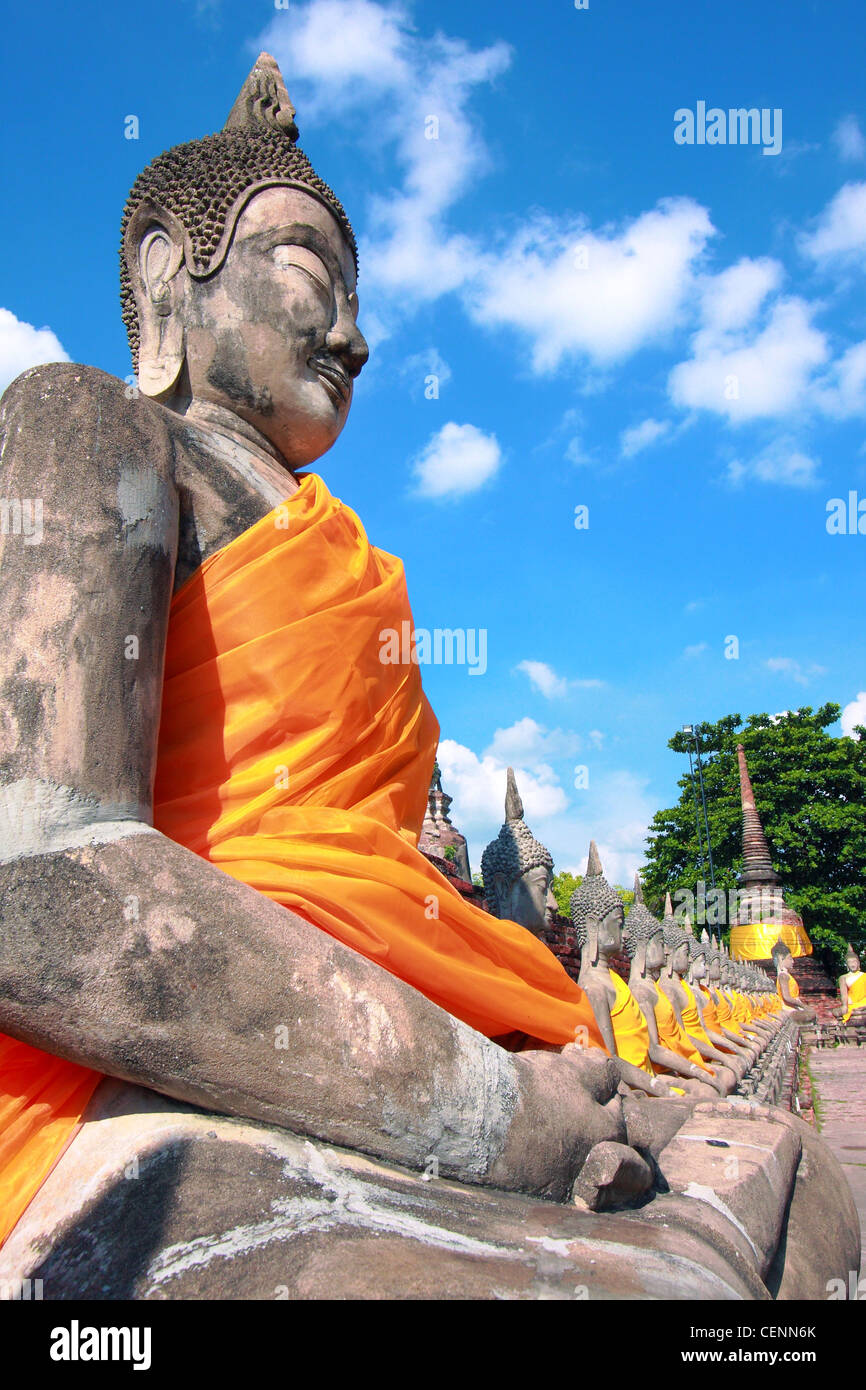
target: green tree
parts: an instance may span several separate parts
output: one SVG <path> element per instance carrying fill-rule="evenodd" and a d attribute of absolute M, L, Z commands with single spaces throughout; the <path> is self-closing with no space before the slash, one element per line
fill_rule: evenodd
<path fill-rule="evenodd" d="M 734 889 L 741 866 L 741 809 L 736 744 L 744 744 L 757 807 L 788 903 L 802 915 L 817 955 L 832 974 L 844 968 L 845 941 L 866 949 L 866 729 L 859 730 L 860 738 L 834 737 L 826 730 L 839 719 L 840 705 L 829 703 L 814 711 L 809 706 L 780 716 L 752 715 L 743 723 L 738 713 L 698 727 L 716 887 Z M 687 771 L 679 781 L 681 796 L 676 806 L 657 812 L 650 829 L 648 861 L 643 877 L 648 904 L 658 913 L 666 891 L 696 890 L 698 881 L 711 882 L 705 848 L 700 850 L 695 795 Z M 678 731 L 667 746 L 684 756 L 694 744 L 689 736 Z"/>

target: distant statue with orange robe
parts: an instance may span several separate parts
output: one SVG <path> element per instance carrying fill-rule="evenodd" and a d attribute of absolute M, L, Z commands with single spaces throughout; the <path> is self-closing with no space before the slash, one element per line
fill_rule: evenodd
<path fill-rule="evenodd" d="M 799 1004 L 800 994 L 799 986 L 793 973 L 793 959 L 790 949 L 781 936 L 772 946 L 771 953 L 777 974 L 777 992 L 782 1004 L 783 1013 L 789 1015 L 799 1024 L 814 1022 L 817 1017 L 815 1009 Z"/>
<path fill-rule="evenodd" d="M 866 975 L 861 968 L 859 955 L 849 941 L 846 956 L 846 973 L 839 978 L 841 1013 L 843 1022 L 859 1026 L 866 1026 Z"/>

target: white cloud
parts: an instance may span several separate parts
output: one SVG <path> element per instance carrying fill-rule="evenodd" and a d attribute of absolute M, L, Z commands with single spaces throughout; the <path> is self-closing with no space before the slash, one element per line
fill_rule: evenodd
<path fill-rule="evenodd" d="M 849 737 L 854 737 L 854 729 L 856 725 L 866 726 L 866 691 L 860 691 L 856 698 L 843 708 L 841 716 L 841 724 L 844 734 Z"/>
<path fill-rule="evenodd" d="M 565 696 L 568 690 L 568 683 L 566 679 L 557 675 L 551 666 L 545 663 L 529 660 L 524 660 L 518 664 L 517 670 L 524 672 L 528 677 L 533 688 L 547 698 L 555 698 Z"/>
<path fill-rule="evenodd" d="M 705 328 L 716 333 L 744 327 L 752 321 L 768 294 L 778 289 L 783 279 L 784 271 L 780 263 L 769 258 L 756 259 L 743 258 L 738 262 L 714 276 L 706 277 L 701 283 L 701 311 Z"/>
<path fill-rule="evenodd" d="M 567 807 L 567 799 L 551 768 L 545 765 L 534 771 L 525 766 L 510 764 L 487 751 L 480 757 L 467 747 L 447 738 L 439 743 L 438 756 L 444 787 L 453 798 L 452 820 L 467 835 L 483 833 L 492 838 L 503 821 L 507 765 L 513 765 L 527 820 L 548 817 L 561 813 Z"/>
<path fill-rule="evenodd" d="M 595 748 L 601 749 L 603 746 L 605 736 L 602 731 L 595 729 L 589 731 L 588 737 Z"/>
<path fill-rule="evenodd" d="M 866 183 L 848 183 L 842 187 L 825 208 L 819 217 L 815 231 L 800 238 L 801 249 L 814 260 L 825 263 L 837 259 L 845 260 L 866 249 Z"/>
<path fill-rule="evenodd" d="M 413 464 L 417 495 L 430 498 L 460 497 L 476 491 L 498 471 L 502 461 L 501 449 L 495 436 L 486 434 L 473 425 L 449 422 L 432 436 Z"/>
<path fill-rule="evenodd" d="M 530 660 L 525 660 L 517 664 L 516 669 L 527 675 L 534 690 L 548 698 L 560 698 L 565 696 L 570 689 L 593 689 L 602 688 L 605 683 L 601 680 L 593 678 L 585 678 L 569 680 L 560 676 L 546 663 Z"/>
<path fill-rule="evenodd" d="M 764 664 L 770 671 L 790 677 L 796 684 L 807 685 L 813 677 L 827 673 L 825 668 L 817 664 L 812 664 L 804 668 L 799 661 L 787 657 L 769 658 Z"/>
<path fill-rule="evenodd" d="M 367 0 L 313 0 L 313 4 L 293 9 L 291 15 L 276 15 L 267 27 L 256 45 L 273 53 L 287 77 L 295 103 L 301 114 L 316 118 L 330 112 L 345 112 L 378 96 L 410 86 L 414 75 L 408 14 L 401 5 L 383 6 Z"/>
<path fill-rule="evenodd" d="M 668 432 L 670 428 L 670 421 L 659 421 L 649 417 L 639 425 L 625 429 L 620 436 L 620 452 L 623 457 L 629 458 L 651 445 Z"/>
<path fill-rule="evenodd" d="M 582 739 L 576 732 L 559 729 L 549 731 L 530 717 L 525 717 L 508 728 L 496 730 L 493 738 L 485 753 L 504 765 L 522 765 L 538 773 L 541 766 L 547 766 L 551 759 L 570 757 L 576 754 L 582 746 Z"/>
<path fill-rule="evenodd" d="M 779 299 L 771 308 L 767 322 L 760 331 L 720 331 L 713 327 L 701 328 L 692 341 L 692 359 L 678 364 L 671 372 L 668 385 L 675 405 L 706 409 L 728 417 L 731 423 L 788 414 L 801 406 L 815 370 L 829 357 L 826 337 L 810 323 L 815 307 L 798 298 Z"/>
<path fill-rule="evenodd" d="M 688 659 L 692 659 L 699 656 L 709 648 L 707 642 L 701 642 L 697 644 L 686 646 L 683 652 L 683 656 Z"/>
<path fill-rule="evenodd" d="M 727 470 L 727 478 L 730 483 L 739 485 L 749 480 L 802 488 L 812 487 L 816 482 L 819 461 L 803 453 L 790 438 L 784 437 L 775 441 L 756 456 L 744 462 L 738 459 L 730 463 Z"/>
<path fill-rule="evenodd" d="M 428 377 L 436 376 L 439 390 L 451 380 L 452 374 L 451 368 L 436 348 L 432 347 L 410 355 L 404 361 L 400 369 L 400 376 L 408 381 L 413 395 L 423 394 L 426 388 Z M 367 336 L 365 320 L 365 337 Z"/>
<path fill-rule="evenodd" d="M 0 308 L 0 392 L 4 391 L 15 378 L 29 368 L 51 362 L 63 362 L 71 360 L 52 330 L 46 326 L 38 329 L 28 323 L 21 321 L 8 309 Z"/>
<path fill-rule="evenodd" d="M 675 325 L 692 282 L 693 266 L 713 232 L 707 211 L 689 198 L 665 199 L 618 230 L 606 228 L 594 233 L 584 224 L 566 226 L 550 217 L 538 216 L 517 231 L 506 247 L 479 258 L 476 271 L 464 288 L 464 302 L 475 321 L 490 329 L 512 328 L 530 340 L 532 369 L 540 373 L 553 371 L 568 359 L 583 356 L 600 365 L 615 362 L 668 333 Z"/>
<path fill-rule="evenodd" d="M 855 115 L 848 115 L 839 122 L 834 131 L 832 138 L 840 158 L 846 161 L 859 161 L 866 158 L 866 142 Z"/>
<path fill-rule="evenodd" d="M 646 795 L 646 783 L 627 771 L 597 772 L 590 766 L 590 788 L 575 795 L 579 805 L 570 807 L 567 796 L 548 766 L 515 765 L 515 773 L 529 829 L 552 851 L 556 869 L 584 873 L 590 838 L 597 841 L 607 879 L 630 887 L 635 870 L 644 862 L 646 830 L 656 808 Z M 497 834 L 504 817 L 506 763 L 487 751 L 479 757 L 472 749 L 446 738 L 439 745 L 438 757 L 445 790 L 454 798 L 450 813 L 454 824 L 467 836 L 472 867 L 478 870 L 485 845 Z"/>
<path fill-rule="evenodd" d="M 838 420 L 866 413 L 866 342 L 860 342 L 850 347 L 831 367 L 828 373 L 815 384 L 814 397 L 817 406 L 826 414 Z"/>

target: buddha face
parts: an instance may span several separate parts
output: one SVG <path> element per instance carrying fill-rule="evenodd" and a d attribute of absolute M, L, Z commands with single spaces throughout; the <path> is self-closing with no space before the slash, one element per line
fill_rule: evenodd
<path fill-rule="evenodd" d="M 662 933 L 657 931 L 648 940 L 646 946 L 645 968 L 647 974 L 653 978 L 657 979 L 665 962 L 665 952 Z"/>
<path fill-rule="evenodd" d="M 709 962 L 708 973 L 708 978 L 715 983 L 721 980 L 722 973 L 721 962 L 717 957 Z"/>
<path fill-rule="evenodd" d="M 605 957 L 618 953 L 622 948 L 622 931 L 624 923 L 624 909 L 620 904 L 609 909 L 601 920 L 591 918 L 587 925 L 587 932 L 588 940 L 591 935 L 594 921 L 596 922 L 598 952 L 600 957 Z"/>
<path fill-rule="evenodd" d="M 687 971 L 689 964 L 689 947 L 687 942 L 684 942 L 675 948 L 672 954 L 671 963 L 673 972 L 682 975 Z"/>
<path fill-rule="evenodd" d="M 703 954 L 699 954 L 691 961 L 691 978 L 697 981 L 704 979 L 707 974 L 707 963 L 706 958 Z"/>
<path fill-rule="evenodd" d="M 505 915 L 508 919 L 517 922 L 538 935 L 551 924 L 557 909 L 551 888 L 552 870 L 545 865 L 538 865 L 528 870 L 511 884 Z"/>
<path fill-rule="evenodd" d="M 204 279 L 193 278 L 183 266 L 172 276 L 178 227 L 149 230 L 137 252 L 145 291 L 144 311 L 157 326 L 143 332 L 142 378 L 164 375 L 177 394 L 224 408 L 256 428 L 282 455 L 291 468 L 307 466 L 333 445 L 348 417 L 354 381 L 368 357 L 368 347 L 356 324 L 355 270 L 351 251 L 335 216 L 313 196 L 295 188 L 273 187 L 254 193 L 237 218 L 229 251 L 218 271 Z M 174 360 L 184 363 L 173 378 Z"/>
<path fill-rule="evenodd" d="M 851 949 L 846 954 L 846 967 L 849 972 L 854 973 L 860 971 L 860 960 L 857 953 Z"/>

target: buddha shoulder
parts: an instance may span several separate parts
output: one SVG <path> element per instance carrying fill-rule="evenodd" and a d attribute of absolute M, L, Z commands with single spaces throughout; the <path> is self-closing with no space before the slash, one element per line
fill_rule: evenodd
<path fill-rule="evenodd" d="M 27 486 L 45 496 L 60 486 L 74 496 L 80 488 L 103 484 L 117 487 L 122 474 L 149 472 L 169 478 L 172 471 L 172 447 L 166 411 L 118 379 L 94 367 L 70 363 L 49 363 L 27 370 L 10 384 L 0 401 L 0 443 L 5 491 L 13 484 L 26 495 Z"/>

